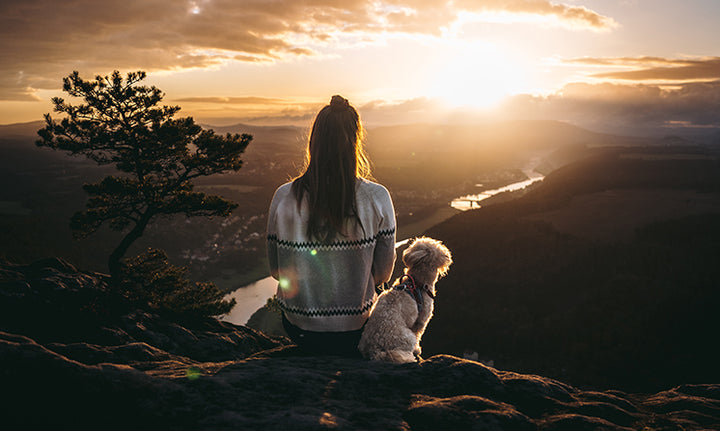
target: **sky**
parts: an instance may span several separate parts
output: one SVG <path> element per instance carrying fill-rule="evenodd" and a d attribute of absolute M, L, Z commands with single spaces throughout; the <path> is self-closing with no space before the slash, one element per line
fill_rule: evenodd
<path fill-rule="evenodd" d="M 36 121 L 52 110 L 51 97 L 62 96 L 62 78 L 76 69 L 84 77 L 139 70 L 148 72 L 147 83 L 165 91 L 164 103 L 181 106 L 180 115 L 189 115 L 206 124 L 227 125 L 235 123 L 307 125 L 333 94 L 341 94 L 357 107 L 367 125 L 525 119 L 548 119 L 566 121 L 593 130 L 632 133 L 670 133 L 681 130 L 720 131 L 720 1 L 712 0 L 359 0 L 10 0 L 0 3 L 0 124 Z"/>

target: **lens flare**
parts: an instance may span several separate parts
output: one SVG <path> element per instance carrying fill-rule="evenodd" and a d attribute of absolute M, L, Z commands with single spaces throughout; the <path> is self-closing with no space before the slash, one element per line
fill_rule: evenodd
<path fill-rule="evenodd" d="M 185 373 L 186 377 L 190 380 L 195 380 L 199 378 L 202 374 L 201 370 L 199 368 L 195 367 L 190 367 L 188 368 L 187 368 Z"/>
<path fill-rule="evenodd" d="M 298 286 L 297 277 L 293 271 L 281 271 L 282 275 L 279 277 L 278 284 L 279 287 L 278 296 L 286 299 L 295 297 L 298 293 L 299 288 Z"/>

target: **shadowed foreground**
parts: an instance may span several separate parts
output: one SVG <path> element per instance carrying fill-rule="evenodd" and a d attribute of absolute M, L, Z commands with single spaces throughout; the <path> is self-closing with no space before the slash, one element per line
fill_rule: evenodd
<path fill-rule="evenodd" d="M 52 260 L 40 266 L 5 266 L 0 270 L 3 317 L 0 335 L 0 377 L 3 387 L 3 429 L 70 428 L 249 429 L 400 429 L 554 430 L 615 429 L 695 430 L 720 428 L 720 385 L 686 385 L 652 395 L 634 395 L 616 391 L 597 392 L 580 390 L 548 378 L 501 371 L 473 362 L 446 355 L 436 355 L 417 364 L 393 365 L 348 358 L 303 356 L 283 338 L 273 338 L 249 329 L 218 322 L 196 322 L 186 327 L 149 313 L 128 313 L 115 320 L 96 315 L 97 322 L 88 321 L 86 328 L 69 318 L 42 322 L 48 330 L 22 322 L 22 305 L 43 300 L 70 313 L 72 299 L 94 288 L 96 304 L 102 304 L 102 281 L 96 275 L 78 272 L 61 261 Z M 77 323 L 73 333 L 60 329 L 68 329 Z M 85 309 L 85 319 L 94 315 Z"/>

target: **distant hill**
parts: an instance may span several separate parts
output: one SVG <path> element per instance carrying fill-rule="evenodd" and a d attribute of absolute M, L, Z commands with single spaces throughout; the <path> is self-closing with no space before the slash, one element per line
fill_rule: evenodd
<path fill-rule="evenodd" d="M 4 125 L 0 125 L 0 137 L 5 139 L 14 138 L 23 138 L 30 137 L 34 139 L 38 138 L 36 131 L 44 127 L 45 121 L 34 121 L 32 122 L 19 123 Z"/>
<path fill-rule="evenodd" d="M 239 123 L 234 125 L 224 126 L 216 126 L 208 124 L 201 124 L 203 128 L 213 130 L 217 133 L 247 133 L 255 136 L 259 136 L 264 141 L 273 141 L 291 143 L 296 142 L 301 135 L 307 131 L 303 128 L 294 126 L 261 126 Z"/>
<path fill-rule="evenodd" d="M 303 128 L 291 126 L 257 126 L 241 124 L 237 124 L 229 126 L 223 126 L 201 125 L 207 129 L 213 129 L 217 134 L 234 133 L 246 133 L 254 136 L 251 146 L 247 149 L 243 159 L 245 166 L 238 175 L 256 176 L 256 174 L 249 175 L 245 168 L 254 169 L 266 169 L 270 166 L 276 167 L 283 166 L 283 170 L 296 174 L 298 169 L 295 165 L 302 163 L 306 144 L 307 131 Z M 268 171 L 262 171 L 263 177 Z M 288 175 L 284 171 L 282 175 Z"/>
<path fill-rule="evenodd" d="M 720 247 L 720 154 L 711 149 L 696 147 L 598 148 L 586 159 L 558 169 L 520 198 L 458 215 L 425 232 L 430 236 L 443 240 L 453 253 L 454 263 L 447 277 L 439 282 L 435 316 L 423 338 L 425 353 L 475 354 L 501 368 L 548 375 L 579 385 L 641 391 L 670 387 L 676 384 L 719 380 L 718 353 L 711 346 L 720 328 L 720 269 L 717 264 Z"/>
<path fill-rule="evenodd" d="M 439 141 L 450 143 L 444 150 L 459 151 L 480 147 L 488 147 L 522 149 L 540 149 L 555 148 L 567 145 L 603 146 L 614 145 L 644 145 L 653 142 L 650 138 L 620 136 L 594 132 L 561 121 L 517 120 L 504 122 L 467 124 L 415 124 L 379 127 L 371 129 L 369 133 L 369 140 L 376 140 L 393 144 L 384 146 L 378 151 L 401 151 L 405 152 L 436 148 Z"/>

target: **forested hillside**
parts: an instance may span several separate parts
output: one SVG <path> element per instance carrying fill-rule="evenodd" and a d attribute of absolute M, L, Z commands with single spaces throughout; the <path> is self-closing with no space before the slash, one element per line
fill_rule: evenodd
<path fill-rule="evenodd" d="M 720 329 L 720 298 L 718 257 L 720 253 L 720 162 L 715 151 L 685 147 L 681 148 L 614 148 L 597 150 L 593 157 L 557 170 L 519 199 L 460 214 L 429 230 L 426 234 L 444 241 L 452 251 L 455 262 L 448 276 L 439 282 L 435 316 L 423 340 L 426 353 L 475 354 L 501 368 L 550 375 L 576 384 L 642 390 L 650 390 L 682 383 L 718 380 L 717 357 L 712 341 Z"/>

